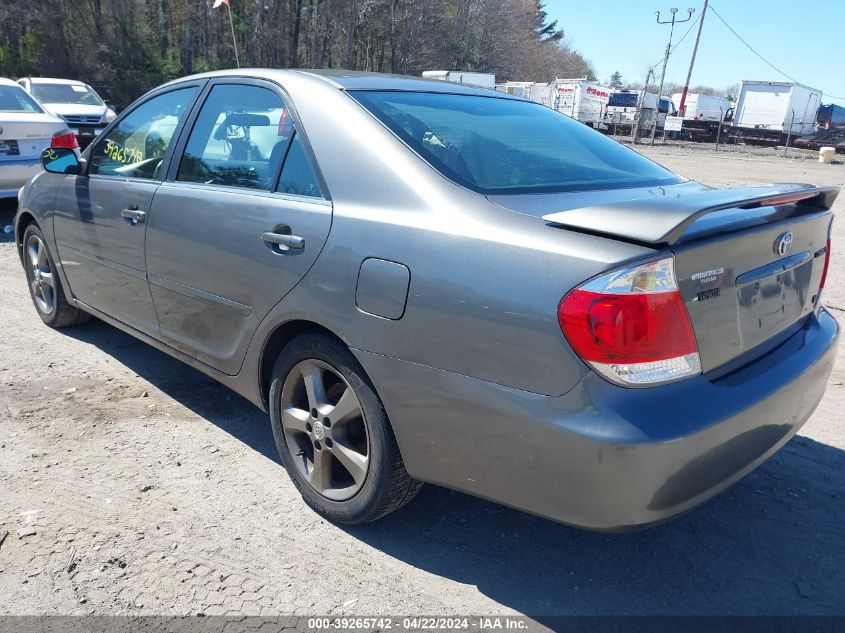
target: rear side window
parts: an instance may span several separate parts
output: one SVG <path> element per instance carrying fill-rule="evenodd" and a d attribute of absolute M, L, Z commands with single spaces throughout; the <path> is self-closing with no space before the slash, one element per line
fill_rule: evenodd
<path fill-rule="evenodd" d="M 177 180 L 191 182 L 269 190 L 273 188 L 275 176 L 283 158 L 293 129 L 289 115 L 280 96 L 271 90 L 259 86 L 223 84 L 213 87 L 203 105 L 192 130 L 178 171 Z"/>
<path fill-rule="evenodd" d="M 22 112 L 39 113 L 43 111 L 40 107 L 23 89 L 16 86 L 0 85 L 0 111 L 11 112 Z"/>
<path fill-rule="evenodd" d="M 674 184 L 683 180 L 664 168 L 584 125 L 540 104 L 504 98 L 433 93 L 360 91 L 350 93 L 407 144 L 447 178 L 477 192 L 487 194 L 512 194 L 574 191 Z"/>
<path fill-rule="evenodd" d="M 283 193 L 318 198 L 324 197 L 316 176 L 310 164 L 299 136 L 295 134 L 283 166 L 277 191 Z"/>

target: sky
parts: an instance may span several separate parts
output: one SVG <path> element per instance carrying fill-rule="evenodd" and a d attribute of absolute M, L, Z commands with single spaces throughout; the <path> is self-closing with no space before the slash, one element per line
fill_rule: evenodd
<path fill-rule="evenodd" d="M 842 39 L 845 34 L 845 0 L 714 0 L 709 3 L 738 34 L 772 64 L 799 82 L 824 91 L 823 103 L 833 102 L 845 106 L 845 66 L 842 55 Z M 670 18 L 669 8 L 677 7 L 676 20 L 686 19 L 688 7 L 696 8 L 693 20 L 702 12 L 703 0 L 546 0 L 546 11 L 565 30 L 565 39 L 592 63 L 599 80 L 606 81 L 614 71 L 620 71 L 624 81 L 643 82 L 649 67 L 662 60 L 671 26 L 656 24 L 655 11 L 661 10 L 661 20 Z M 723 88 L 743 80 L 790 81 L 759 58 L 731 33 L 712 10 L 708 9 L 690 84 Z M 666 79 L 682 85 L 686 75 L 698 25 L 697 23 L 670 55 Z M 693 23 L 676 24 L 673 42 L 677 43 Z M 655 68 L 659 82 L 661 64 Z"/>

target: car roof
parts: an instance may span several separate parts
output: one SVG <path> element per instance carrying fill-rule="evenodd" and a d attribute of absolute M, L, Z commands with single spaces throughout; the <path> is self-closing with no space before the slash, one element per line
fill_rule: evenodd
<path fill-rule="evenodd" d="M 475 95 L 514 99 L 511 95 L 489 89 L 440 80 L 423 79 L 422 77 L 337 69 L 281 69 L 259 68 L 243 68 L 209 72 L 182 78 L 169 83 L 173 84 L 198 79 L 207 79 L 221 77 L 238 77 L 261 78 L 282 82 L 286 76 L 297 75 L 310 77 L 318 81 L 324 82 L 343 90 L 385 90 Z"/>
<path fill-rule="evenodd" d="M 10 86 L 14 86 L 15 87 L 20 88 L 19 84 L 18 84 L 12 80 L 4 77 L 0 77 L 0 85 Z"/>

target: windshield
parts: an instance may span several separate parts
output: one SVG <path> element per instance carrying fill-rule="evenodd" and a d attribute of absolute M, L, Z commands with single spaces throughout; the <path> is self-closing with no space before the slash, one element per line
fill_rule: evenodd
<path fill-rule="evenodd" d="M 627 107 L 636 107 L 638 100 L 638 93 L 614 93 L 609 97 L 608 106 Z"/>
<path fill-rule="evenodd" d="M 492 194 L 556 192 L 673 184 L 683 181 L 667 170 L 629 149 L 562 114 L 539 104 L 504 98 L 432 93 L 355 91 L 350 94 L 436 169 L 449 179 L 479 193 Z"/>
<path fill-rule="evenodd" d="M 55 103 L 89 105 L 104 105 L 99 96 L 89 87 L 83 84 L 63 84 L 41 83 L 32 83 L 32 92 L 37 99 L 43 103 Z"/>
<path fill-rule="evenodd" d="M 0 86 L 0 111 L 13 112 L 30 112 L 39 113 L 44 111 L 41 108 L 23 89 L 16 86 Z"/>

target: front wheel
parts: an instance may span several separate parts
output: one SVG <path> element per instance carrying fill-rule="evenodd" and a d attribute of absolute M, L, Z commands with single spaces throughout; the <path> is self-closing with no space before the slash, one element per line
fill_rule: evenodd
<path fill-rule="evenodd" d="M 50 327 L 59 328 L 75 325 L 87 321 L 90 315 L 68 304 L 54 260 L 49 251 L 43 234 L 36 224 L 30 224 L 25 230 L 23 238 L 23 262 L 33 303 L 42 321 Z"/>
<path fill-rule="evenodd" d="M 423 484 L 412 479 L 405 470 L 394 435 L 382 403 L 357 360 L 345 346 L 327 336 L 312 334 L 297 338 L 283 349 L 274 367 L 270 395 L 270 411 L 275 442 L 284 466 L 307 504 L 317 512 L 330 520 L 342 523 L 362 523 L 375 520 L 399 508 L 412 498 Z"/>

